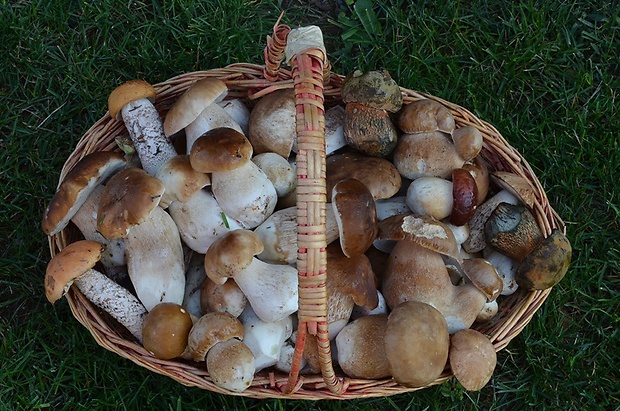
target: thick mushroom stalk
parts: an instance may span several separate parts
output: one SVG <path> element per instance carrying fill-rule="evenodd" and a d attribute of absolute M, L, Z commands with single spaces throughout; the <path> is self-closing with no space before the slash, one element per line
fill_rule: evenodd
<path fill-rule="evenodd" d="M 205 269 L 208 277 L 217 284 L 224 284 L 228 278 L 233 278 L 244 293 L 257 316 L 265 322 L 277 322 L 298 310 L 298 274 L 296 269 L 290 266 L 267 264 L 253 257 L 262 251 L 263 247 L 259 237 L 250 230 L 236 230 L 225 234 L 214 242 L 205 255 Z"/>
<path fill-rule="evenodd" d="M 88 240 L 81 240 L 67 246 L 50 260 L 45 274 L 45 288 L 47 299 L 53 304 L 67 292 L 71 285 L 75 284 L 88 300 L 108 313 L 131 333 L 137 340 L 142 341 L 142 327 L 147 311 L 140 301 L 126 289 L 122 287 L 92 267 L 100 260 L 104 248 L 103 244 Z"/>

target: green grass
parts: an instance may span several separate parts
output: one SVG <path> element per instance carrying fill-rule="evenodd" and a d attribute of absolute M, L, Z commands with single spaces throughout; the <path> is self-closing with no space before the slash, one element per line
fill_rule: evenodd
<path fill-rule="evenodd" d="M 503 2 L 496 0 L 429 2 L 358 2 L 354 8 L 342 5 L 331 15 L 299 2 L 217 1 L 79 1 L 0 0 L 0 197 L 2 201 L 0 233 L 0 409 L 121 409 L 186 410 L 195 409 L 300 410 L 535 409 L 620 409 L 620 361 L 616 352 L 620 342 L 620 182 L 620 59 L 620 9 L 609 2 L 585 1 L 572 2 L 550 1 Z M 220 67 L 242 61 L 260 63 L 265 40 L 283 7 L 288 11 L 283 20 L 292 26 L 315 23 L 323 27 L 334 70 L 343 75 L 354 69 L 386 68 L 402 86 L 436 95 L 467 108 L 496 127 L 527 158 L 546 189 L 552 205 L 564 219 L 574 251 L 571 269 L 530 323 L 498 356 L 498 369 L 488 386 L 478 393 L 466 393 L 453 381 L 418 392 L 386 398 L 341 402 L 259 401 L 221 395 L 183 386 L 166 377 L 156 375 L 99 347 L 62 301 L 51 307 L 45 299 L 41 283 L 49 256 L 46 239 L 39 228 L 40 217 L 57 184 L 59 170 L 81 135 L 105 112 L 108 93 L 122 81 L 140 76 L 155 84 L 182 72 Z"/>

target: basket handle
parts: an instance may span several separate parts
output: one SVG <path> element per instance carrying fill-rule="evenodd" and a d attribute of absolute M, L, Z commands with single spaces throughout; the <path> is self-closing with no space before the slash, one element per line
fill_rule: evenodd
<path fill-rule="evenodd" d="M 326 280 L 327 276 L 326 233 L 326 159 L 325 149 L 324 86 L 323 77 L 326 55 L 322 40 L 322 33 L 317 26 L 310 26 L 288 31 L 285 53 L 291 64 L 296 106 L 297 158 L 297 236 L 298 254 L 297 263 L 299 286 L 298 333 L 292 365 L 287 383 L 283 388 L 284 393 L 291 393 L 301 388 L 298 382 L 301 362 L 306 339 L 308 334 L 316 336 L 323 380 L 330 391 L 339 394 L 344 392 L 344 384 L 336 376 L 332 364 L 327 322 L 327 297 Z"/>

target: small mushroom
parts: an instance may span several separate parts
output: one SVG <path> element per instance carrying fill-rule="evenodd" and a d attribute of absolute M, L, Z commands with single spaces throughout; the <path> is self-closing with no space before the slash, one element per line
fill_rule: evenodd
<path fill-rule="evenodd" d="M 343 131 L 344 117 L 345 110 L 341 105 L 337 105 L 325 111 L 325 124 L 326 156 L 329 156 L 338 150 L 346 146 L 347 144 Z M 292 149 L 296 152 L 296 146 Z"/>
<path fill-rule="evenodd" d="M 296 188 L 297 180 L 296 172 L 288 161 L 284 158 L 276 153 L 267 152 L 256 155 L 251 159 L 265 174 L 272 183 L 276 191 L 278 197 L 284 197 L 291 193 Z"/>
<path fill-rule="evenodd" d="M 343 253 L 348 257 L 358 254 L 363 254 L 371 246 L 377 235 L 377 220 L 374 200 L 372 195 L 366 186 L 358 180 L 350 178 L 342 180 L 335 185 L 332 192 L 332 205 L 339 230 L 339 235 L 340 243 Z"/>
<path fill-rule="evenodd" d="M 296 139 L 296 106 L 293 89 L 285 89 L 283 90 L 278 90 L 268 94 L 260 99 L 252 110 L 250 116 L 248 138 L 254 149 L 254 153 L 259 154 L 265 152 L 273 152 L 282 156 L 283 158 L 288 159 L 294 143 Z"/>
<path fill-rule="evenodd" d="M 247 305 L 248 301 L 246 296 L 233 279 L 229 279 L 223 284 L 217 284 L 207 277 L 203 281 L 200 293 L 200 300 L 203 313 L 214 312 L 226 312 L 236 317 L 239 317 Z M 204 258 L 202 267 L 204 268 Z"/>
<path fill-rule="evenodd" d="M 147 311 L 141 302 L 131 293 L 94 268 L 96 264 L 100 259 L 104 248 L 102 244 L 89 240 L 81 240 L 68 245 L 52 258 L 48 264 L 45 275 L 45 291 L 48 301 L 53 304 L 65 294 L 74 283 L 89 301 L 109 314 L 129 331 L 137 340 L 142 341 L 142 327 Z"/>
<path fill-rule="evenodd" d="M 455 121 L 453 116 L 449 110 L 442 104 L 434 100 L 428 99 L 422 99 L 403 106 L 399 113 L 398 122 L 399 127 L 405 134 L 418 133 L 422 133 L 439 131 L 449 134 L 453 132 L 455 128 Z"/>
<path fill-rule="evenodd" d="M 393 156 L 393 163 L 403 177 L 413 179 L 426 176 L 430 176 L 444 178 L 449 178 L 453 170 L 462 167 L 465 161 L 460 157 L 453 143 L 448 136 L 440 132 L 435 131 L 413 134 L 405 134 L 400 137 Z"/>
<path fill-rule="evenodd" d="M 516 273 L 519 266 L 519 263 L 497 251 L 491 250 L 490 252 L 485 254 L 485 259 L 494 266 L 499 275 L 502 279 L 503 288 L 500 294 L 506 296 L 513 294 L 518 289 L 518 285 L 516 281 Z"/>
<path fill-rule="evenodd" d="M 473 126 L 464 126 L 454 130 L 452 133 L 452 140 L 454 143 L 456 150 L 461 158 L 467 162 L 473 160 L 481 151 L 483 144 L 483 137 L 479 130 Z"/>
<path fill-rule="evenodd" d="M 518 285 L 527 290 L 543 290 L 552 287 L 563 279 L 570 265 L 572 253 L 572 248 L 570 242 L 562 232 L 556 229 L 535 248 L 523 261 L 517 270 L 517 274 L 516 278 Z"/>
<path fill-rule="evenodd" d="M 489 171 L 485 161 L 478 155 L 472 162 L 465 163 L 462 168 L 468 171 L 473 176 L 476 183 L 478 195 L 477 201 L 477 205 L 481 204 L 486 200 L 489 189 L 490 183 Z"/>
<path fill-rule="evenodd" d="M 499 308 L 497 300 L 493 300 L 495 301 L 490 301 L 485 304 L 481 311 L 476 317 L 475 322 L 478 323 L 489 321 L 497 315 Z"/>
<path fill-rule="evenodd" d="M 206 273 L 204 267 L 204 255 L 197 253 L 191 253 L 191 255 L 186 263 L 185 278 L 186 276 L 185 289 L 182 305 L 190 315 L 198 318 L 204 314 L 201 305 L 201 289 L 206 277 Z"/>
<path fill-rule="evenodd" d="M 516 197 L 522 202 L 527 205 L 530 209 L 534 208 L 534 204 L 536 200 L 536 195 L 534 189 L 529 181 L 523 177 L 513 173 L 504 171 L 495 171 L 490 174 L 491 181 L 501 189 L 506 190 Z"/>
<path fill-rule="evenodd" d="M 454 207 L 453 198 L 453 183 L 442 178 L 434 177 L 421 177 L 412 181 L 407 191 L 406 203 L 415 214 L 422 215 L 427 215 L 439 220 L 449 217 Z"/>
<path fill-rule="evenodd" d="M 199 172 L 192 168 L 190 162 L 188 155 L 177 155 L 162 165 L 154 176 L 163 183 L 165 190 L 163 194 L 159 205 L 165 209 L 174 201 L 186 202 L 201 189 L 211 184 L 209 175 L 206 173 Z"/>
<path fill-rule="evenodd" d="M 450 216 L 450 222 L 457 226 L 462 226 L 468 223 L 474 213 L 477 206 L 478 195 L 478 191 L 475 179 L 466 169 L 461 168 L 453 170 L 452 175 L 452 185 L 453 205 Z"/>
<path fill-rule="evenodd" d="M 174 303 L 162 303 L 155 306 L 146 316 L 142 329 L 143 347 L 157 358 L 164 359 L 171 359 L 181 356 L 186 349 L 189 333 L 193 325 L 191 315 L 181 305 Z"/>
<path fill-rule="evenodd" d="M 335 339 L 338 355 L 338 364 L 349 377 L 355 378 L 376 379 L 385 378 L 391 375 L 389 370 L 385 343 L 385 335 L 388 318 L 387 314 L 382 314 L 371 316 L 361 317 L 345 326 Z"/>
<path fill-rule="evenodd" d="M 421 302 L 407 301 L 396 306 L 389 315 L 385 332 L 385 349 L 390 373 L 396 382 L 407 387 L 422 387 L 430 383 L 440 376 L 447 362 L 448 358 L 450 341 L 447 324 L 441 313 L 430 305 Z"/>
<path fill-rule="evenodd" d="M 492 264 L 483 258 L 473 258 L 463 260 L 462 266 L 465 273 L 465 282 L 469 282 L 472 284 L 486 296 L 488 302 L 495 301 L 503 289 L 503 283 L 501 278 Z"/>
<path fill-rule="evenodd" d="M 266 322 L 273 322 L 278 321 L 298 310 L 298 274 L 296 269 L 290 266 L 267 264 L 253 257 L 263 251 L 263 246 L 258 235 L 248 230 L 234 230 L 223 235 L 214 242 L 205 255 L 205 269 L 209 278 L 218 284 L 224 284 L 228 278 L 233 278 L 244 293 L 259 318 Z"/>
<path fill-rule="evenodd" d="M 471 329 L 464 329 L 452 335 L 450 342 L 449 360 L 450 366 L 455 377 L 467 391 L 478 391 L 484 387 L 490 379 L 495 369 L 497 360 L 496 351 L 494 346 L 486 336 L 478 331 Z"/>

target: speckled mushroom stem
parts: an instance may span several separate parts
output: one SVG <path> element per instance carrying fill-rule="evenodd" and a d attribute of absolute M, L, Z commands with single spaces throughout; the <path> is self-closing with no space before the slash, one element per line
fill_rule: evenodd
<path fill-rule="evenodd" d="M 154 175 L 161 166 L 173 157 L 177 155 L 176 151 L 170 140 L 165 136 L 162 121 L 154 105 L 148 99 L 144 98 L 125 104 L 121 111 L 122 117 L 139 158 L 142 164 L 142 168 L 150 175 Z"/>
<path fill-rule="evenodd" d="M 330 344 L 328 335 L 326 295 L 327 262 L 326 243 L 326 205 L 325 116 L 323 89 L 323 74 L 325 55 L 320 29 L 316 27 L 306 27 L 290 31 L 288 36 L 287 55 L 291 60 L 296 103 L 297 159 L 297 169 L 298 185 L 297 194 L 298 254 L 297 265 L 299 276 L 299 316 L 298 335 L 291 370 L 284 391 L 289 393 L 299 388 L 298 379 L 305 342 L 308 334 L 316 336 L 321 366 L 321 373 L 326 385 L 330 391 L 339 394 L 345 391 L 344 384 L 336 377 L 331 360 Z"/>
<path fill-rule="evenodd" d="M 147 313 L 146 309 L 138 299 L 126 289 L 110 279 L 99 271 L 91 269 L 84 274 L 74 280 L 74 283 L 88 300 L 105 311 L 109 314 L 122 325 L 126 327 L 131 334 L 142 343 L 142 325 Z"/>

